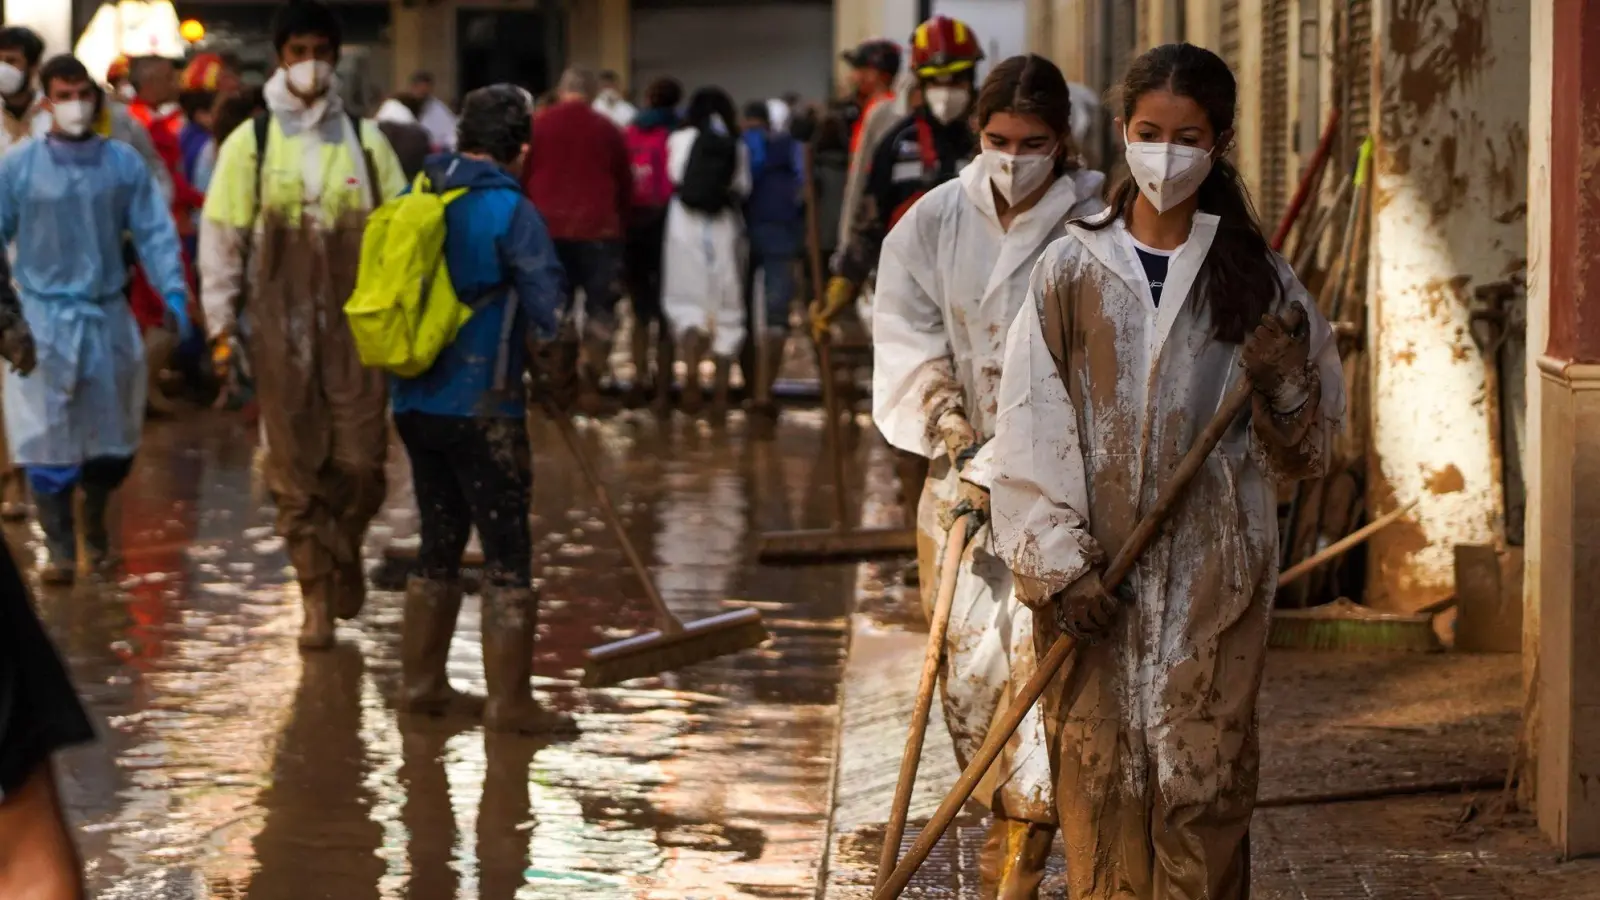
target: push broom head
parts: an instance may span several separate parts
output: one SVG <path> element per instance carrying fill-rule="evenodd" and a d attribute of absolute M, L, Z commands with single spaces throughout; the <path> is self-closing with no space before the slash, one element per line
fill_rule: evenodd
<path fill-rule="evenodd" d="M 746 608 L 685 624 L 680 632 L 654 631 L 591 649 L 586 653 L 587 663 L 582 683 L 585 687 L 605 687 L 632 679 L 678 669 L 762 645 L 770 638 L 758 610 Z"/>

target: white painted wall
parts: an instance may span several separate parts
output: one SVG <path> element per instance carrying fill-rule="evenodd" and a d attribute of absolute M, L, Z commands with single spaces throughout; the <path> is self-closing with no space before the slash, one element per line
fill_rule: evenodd
<path fill-rule="evenodd" d="M 980 80 L 996 62 L 1028 51 L 1027 25 L 1028 10 L 1026 0 L 935 0 L 932 7 L 935 14 L 948 16 L 965 22 L 976 32 L 986 57 L 977 70 Z"/>
<path fill-rule="evenodd" d="M 56 54 L 71 52 L 73 43 L 72 0 L 3 0 L 4 19 L 7 25 L 28 27 L 38 33 L 45 43 L 45 59 Z"/>

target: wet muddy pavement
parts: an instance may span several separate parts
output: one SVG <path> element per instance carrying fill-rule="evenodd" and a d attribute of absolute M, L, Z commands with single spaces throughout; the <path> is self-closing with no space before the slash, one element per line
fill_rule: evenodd
<path fill-rule="evenodd" d="M 759 608 L 775 638 L 768 646 L 677 673 L 596 691 L 576 687 L 584 649 L 652 626 L 640 591 L 557 436 L 545 426 L 535 437 L 535 569 L 543 587 L 535 684 L 542 700 L 575 713 L 584 733 L 566 742 L 488 735 L 473 722 L 396 715 L 401 595 L 374 591 L 359 622 L 341 624 L 336 651 L 303 657 L 295 650 L 299 600 L 265 500 L 252 494 L 252 434 L 235 419 L 207 414 L 178 423 L 155 423 L 113 520 L 127 564 L 119 583 L 39 591 L 40 607 L 100 725 L 101 742 L 66 755 L 62 778 L 94 887 L 120 897 L 210 896 L 276 900 L 395 898 L 772 898 L 813 896 L 826 838 L 840 677 L 857 568 L 759 569 L 751 558 L 752 530 L 827 523 L 829 497 L 819 413 L 795 410 L 771 442 L 747 442 L 737 415 L 723 437 L 680 416 L 667 426 L 640 414 L 581 429 L 670 605 L 688 620 L 747 604 Z M 371 553 L 416 531 L 402 452 L 390 462 L 391 499 L 368 541 Z M 468 598 L 452 650 L 450 669 L 455 685 L 481 693 L 476 601 Z M 24 560 L 36 550 L 37 534 L 26 526 L 8 533 Z"/>

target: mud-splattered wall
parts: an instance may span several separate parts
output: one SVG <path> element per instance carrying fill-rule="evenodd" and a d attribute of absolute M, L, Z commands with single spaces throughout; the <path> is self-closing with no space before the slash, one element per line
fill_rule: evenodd
<path fill-rule="evenodd" d="M 1372 541 L 1368 602 L 1386 609 L 1415 609 L 1451 594 L 1453 545 L 1492 541 L 1501 525 L 1500 487 L 1491 454 L 1485 363 L 1469 332 L 1468 301 L 1476 284 L 1500 280 L 1523 266 L 1526 254 L 1526 198 L 1529 68 L 1529 13 L 1527 0 L 1379 0 L 1374 4 L 1375 84 L 1378 124 L 1368 328 L 1373 360 L 1373 455 L 1369 471 L 1368 508 L 1378 513 L 1419 498 L 1417 512 Z"/>

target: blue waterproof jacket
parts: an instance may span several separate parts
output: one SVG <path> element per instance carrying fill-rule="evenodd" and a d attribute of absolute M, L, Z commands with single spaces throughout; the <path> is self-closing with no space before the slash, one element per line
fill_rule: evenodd
<path fill-rule="evenodd" d="M 513 176 L 495 164 L 454 154 L 430 156 L 423 168 L 437 192 L 465 186 L 470 191 L 446 207 L 445 258 L 457 296 L 477 310 L 428 371 L 415 379 L 392 378 L 392 402 L 395 413 L 419 412 L 437 415 L 519 418 L 526 414 L 522 375 L 526 362 L 526 341 L 529 331 L 542 340 L 556 336 L 564 293 L 564 275 L 545 224 Z M 497 370 L 507 373 L 503 385 L 495 385 Z M 507 314 L 517 317 L 508 331 L 503 327 Z M 505 369 L 497 367 L 501 353 L 507 354 Z"/>

